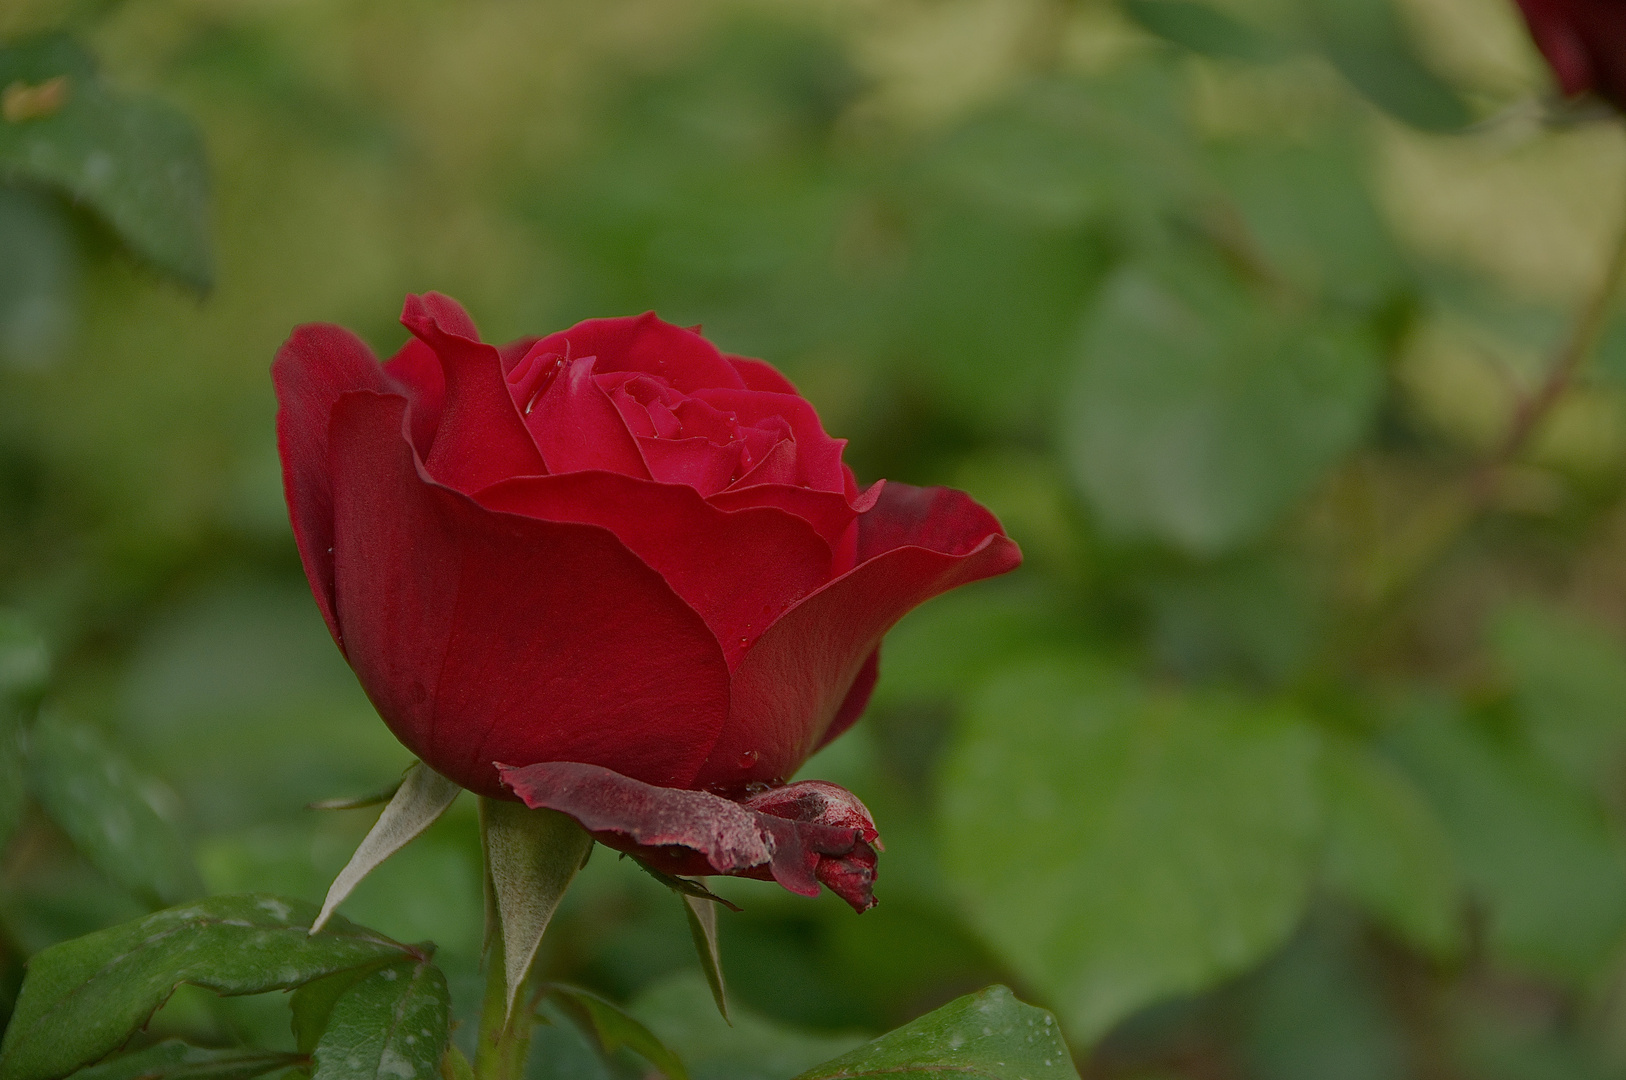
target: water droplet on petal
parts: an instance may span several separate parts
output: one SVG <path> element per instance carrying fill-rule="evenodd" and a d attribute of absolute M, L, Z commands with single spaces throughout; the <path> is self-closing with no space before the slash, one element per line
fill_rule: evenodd
<path fill-rule="evenodd" d="M 740 755 L 738 764 L 741 769 L 749 769 L 755 766 L 760 759 L 760 753 L 756 750 L 747 750 Z"/>

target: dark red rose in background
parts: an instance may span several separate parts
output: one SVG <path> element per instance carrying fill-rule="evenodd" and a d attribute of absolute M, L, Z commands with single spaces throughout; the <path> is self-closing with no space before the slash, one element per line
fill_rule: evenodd
<path fill-rule="evenodd" d="M 862 491 L 810 405 L 767 363 L 722 354 L 697 333 L 646 316 L 588 321 L 545 338 L 486 345 L 456 302 L 434 293 L 408 299 L 402 321 L 415 337 L 382 367 L 360 339 L 333 325 L 297 328 L 274 362 L 285 489 L 304 569 L 332 634 L 392 732 L 430 767 L 483 796 L 514 798 L 496 771 L 548 762 L 584 762 L 657 787 L 702 789 L 738 798 L 778 785 L 861 713 L 875 682 L 880 638 L 906 611 L 946 589 L 1015 568 L 1021 555 L 991 515 L 961 492 L 881 482 Z"/>
<path fill-rule="evenodd" d="M 1626 0 L 1517 0 L 1533 39 L 1553 70 L 1564 93 L 1573 96 L 1590 91 L 1610 100 L 1618 107 L 1626 108 Z"/>

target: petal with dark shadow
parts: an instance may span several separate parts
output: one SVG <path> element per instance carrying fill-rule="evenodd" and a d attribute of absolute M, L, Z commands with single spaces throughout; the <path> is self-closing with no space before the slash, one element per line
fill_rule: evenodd
<path fill-rule="evenodd" d="M 394 386 L 366 344 L 348 330 L 329 324 L 310 324 L 297 327 L 279 350 L 271 368 L 279 406 L 276 425 L 286 501 L 301 560 L 319 608 L 341 651 L 345 649 L 334 614 L 333 535 L 333 504 L 329 473 L 329 424 L 332 407 L 344 392 L 361 389 L 389 392 Z"/>
<path fill-rule="evenodd" d="M 732 793 L 753 782 L 778 783 L 789 777 L 825 738 L 867 661 L 888 629 L 913 607 L 951 588 L 1013 569 L 1021 560 L 1020 550 L 1001 530 L 995 518 L 962 492 L 887 483 L 874 507 L 859 518 L 858 566 L 790 609 L 760 637 L 733 672 L 730 716 L 694 786 Z"/>

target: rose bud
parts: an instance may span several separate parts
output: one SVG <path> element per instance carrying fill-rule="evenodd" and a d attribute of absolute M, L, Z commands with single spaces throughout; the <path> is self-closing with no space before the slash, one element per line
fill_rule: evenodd
<path fill-rule="evenodd" d="M 1563 93 L 1571 97 L 1590 91 L 1612 102 L 1617 108 L 1626 106 L 1626 3 L 1621 0 L 1517 0 L 1534 41 L 1555 74 Z"/>
<path fill-rule="evenodd" d="M 433 293 L 407 299 L 402 321 L 414 337 L 382 367 L 361 340 L 335 325 L 296 328 L 273 363 L 284 486 L 301 559 L 326 624 L 386 724 L 427 766 L 484 797 L 515 798 L 497 771 L 562 761 L 600 767 L 641 784 L 745 799 L 786 783 L 807 758 L 858 719 L 876 682 L 880 639 L 910 608 L 955 586 L 1014 569 L 1021 555 L 991 514 L 959 491 L 879 482 L 862 491 L 809 403 L 769 364 L 721 353 L 698 333 L 645 316 L 590 320 L 544 338 L 486 345 L 456 302 Z M 812 804 L 752 810 L 774 830 Z M 833 821 L 806 824 L 851 829 L 832 800 Z M 813 859 L 855 856 L 821 849 Z M 831 865 L 826 877 L 861 872 Z"/>

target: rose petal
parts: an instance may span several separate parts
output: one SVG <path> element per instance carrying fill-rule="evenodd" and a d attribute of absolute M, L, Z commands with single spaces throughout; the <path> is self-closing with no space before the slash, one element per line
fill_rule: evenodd
<path fill-rule="evenodd" d="M 445 378 L 445 397 L 438 428 L 425 463 L 430 475 L 444 485 L 469 494 L 509 476 L 541 474 L 547 468 L 519 414 L 505 382 L 500 354 L 494 346 L 482 343 L 467 313 L 452 299 L 433 292 L 408 298 L 400 321 L 440 357 Z"/>
<path fill-rule="evenodd" d="M 735 510 L 758 506 L 772 506 L 793 514 L 808 522 L 833 549 L 838 545 L 859 514 L 873 504 L 884 481 L 877 481 L 876 485 L 861 495 L 855 505 L 844 495 L 781 484 L 767 484 L 732 487 L 709 496 L 708 501 L 724 510 Z"/>
<path fill-rule="evenodd" d="M 887 483 L 874 507 L 859 518 L 858 566 L 792 607 L 760 637 L 733 672 L 730 715 L 715 747 L 694 781 L 696 786 L 730 793 L 754 782 L 779 783 L 789 776 L 825 738 L 865 663 L 887 630 L 911 608 L 953 587 L 1014 569 L 1021 553 L 988 512 L 959 491 Z"/>
<path fill-rule="evenodd" d="M 878 682 L 879 670 L 879 647 L 865 661 L 824 736 L 820 740 L 816 749 L 821 749 L 849 729 L 863 714 Z"/>
<path fill-rule="evenodd" d="M 428 456 L 439 424 L 445 396 L 445 378 L 440 358 L 430 347 L 416 337 L 410 337 L 403 347 L 384 365 L 385 371 L 403 387 L 410 403 L 410 426 L 414 445 L 421 456 Z"/>
<path fill-rule="evenodd" d="M 651 476 L 637 445 L 618 412 L 595 378 L 596 357 L 578 352 L 569 355 L 542 394 L 519 404 L 526 424 L 551 474 L 602 469 L 645 479 Z M 539 341 L 534 349 L 565 356 L 566 342 L 559 334 Z"/>
<path fill-rule="evenodd" d="M 279 350 L 271 367 L 279 407 L 276 424 L 286 501 L 300 557 L 320 611 L 342 652 L 345 648 L 334 613 L 333 536 L 333 502 L 328 470 L 328 431 L 331 409 L 341 394 L 358 388 L 388 392 L 394 387 L 367 345 L 346 329 L 328 324 L 310 324 L 297 327 Z"/>
<path fill-rule="evenodd" d="M 704 500 L 690 487 L 649 482 L 603 471 L 511 479 L 481 491 L 476 498 L 487 508 L 552 521 L 569 521 L 608 527 L 635 555 L 658 572 L 683 600 L 698 612 L 716 636 L 732 669 L 749 645 L 788 606 L 830 580 L 831 550 L 804 520 L 772 507 L 727 512 Z"/>
<path fill-rule="evenodd" d="M 815 896 L 822 881 L 861 913 L 873 905 L 876 832 L 864 804 L 843 789 L 823 781 L 809 781 L 764 794 L 742 805 L 709 793 L 650 786 L 605 768 L 562 760 L 516 768 L 498 764 L 500 777 L 528 807 L 552 809 L 572 816 L 601 843 L 640 857 L 668 873 L 722 874 L 773 879 L 792 892 Z"/>
<path fill-rule="evenodd" d="M 715 347 L 693 330 L 678 327 L 660 320 L 652 311 L 638 316 L 587 320 L 542 339 L 541 346 L 565 355 L 568 341 L 571 356 L 597 356 L 597 372 L 639 371 L 666 378 L 673 386 L 687 394 L 708 387 L 745 388 L 744 379 Z"/>
<path fill-rule="evenodd" d="M 832 438 L 825 432 L 811 404 L 798 396 L 749 390 L 706 389 L 694 393 L 695 397 L 721 410 L 736 412 L 742 425 L 754 425 L 771 418 L 779 418 L 789 423 L 795 440 L 797 483 L 818 490 L 846 493 L 846 475 L 841 458 L 847 441 Z"/>
<path fill-rule="evenodd" d="M 351 663 L 378 710 L 404 744 L 438 772 L 483 795 L 503 796 L 492 762 L 580 761 L 609 763 L 630 776 L 663 784 L 688 786 L 728 711 L 727 665 L 714 637 L 697 614 L 606 528 L 540 520 L 492 511 L 429 478 L 403 433 L 404 398 L 360 391 L 342 396 L 333 409 L 328 448 L 333 491 L 335 611 Z"/>

